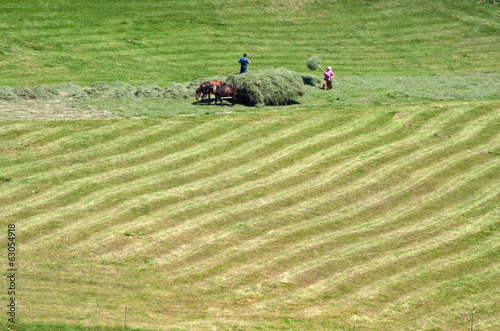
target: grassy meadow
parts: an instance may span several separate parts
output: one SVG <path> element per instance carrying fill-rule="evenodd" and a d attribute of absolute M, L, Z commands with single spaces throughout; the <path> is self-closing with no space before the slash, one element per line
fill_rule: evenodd
<path fill-rule="evenodd" d="M 500 61 L 500 5 L 496 1 L 454 0 L 381 1 L 351 0 L 88 1 L 0 1 L 0 86 L 13 87 L 77 83 L 84 87 L 96 82 L 167 85 L 238 72 L 237 60 L 245 51 L 253 55 L 255 69 L 283 67 L 307 75 L 322 75 L 306 68 L 306 59 L 314 54 L 333 67 L 338 82 L 330 92 L 306 85 L 306 94 L 287 106 L 254 108 L 240 103 L 231 108 L 163 98 L 60 100 L 0 100 L 0 225 L 4 230 L 3 272 L 7 273 L 7 225 L 16 225 L 16 324 L 7 321 L 8 281 L 0 282 L 1 328 L 50 331 L 124 330 L 126 305 L 127 330 L 353 330 L 446 330 L 470 330 L 474 308 L 474 330 L 500 329 Z"/>

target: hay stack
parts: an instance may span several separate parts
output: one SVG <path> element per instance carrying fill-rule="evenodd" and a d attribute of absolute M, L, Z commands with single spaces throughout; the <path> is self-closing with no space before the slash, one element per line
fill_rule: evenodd
<path fill-rule="evenodd" d="M 227 84 L 234 85 L 239 88 L 244 88 L 246 91 L 238 95 L 246 101 L 259 107 L 270 105 L 287 105 L 293 98 L 304 95 L 305 91 L 303 81 L 301 75 L 295 72 L 282 68 L 278 69 L 270 69 L 258 70 L 253 73 L 239 74 L 230 75 L 227 80 Z"/>
<path fill-rule="evenodd" d="M 308 68 L 312 71 L 318 69 L 321 64 L 321 61 L 319 57 L 315 55 L 313 55 L 308 59 L 306 63 Z"/>

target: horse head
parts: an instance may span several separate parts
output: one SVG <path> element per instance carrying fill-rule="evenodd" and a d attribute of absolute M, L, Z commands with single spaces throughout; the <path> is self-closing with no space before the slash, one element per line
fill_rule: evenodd
<path fill-rule="evenodd" d="M 202 83 L 200 86 L 200 88 L 199 86 L 196 90 L 196 100 L 199 100 L 200 94 L 201 96 L 204 92 L 204 87 Z"/>

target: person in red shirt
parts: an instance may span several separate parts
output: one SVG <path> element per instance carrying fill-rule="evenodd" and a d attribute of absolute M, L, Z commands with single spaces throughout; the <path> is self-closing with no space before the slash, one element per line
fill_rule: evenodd
<path fill-rule="evenodd" d="M 327 70 L 323 70 L 324 74 L 324 80 L 323 89 L 325 90 L 329 89 L 328 90 L 332 89 L 332 79 L 334 80 L 335 75 L 334 74 L 332 71 L 330 65 Z"/>

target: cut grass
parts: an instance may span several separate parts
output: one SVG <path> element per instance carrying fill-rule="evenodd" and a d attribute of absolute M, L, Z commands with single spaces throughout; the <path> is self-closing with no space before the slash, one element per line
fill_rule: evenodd
<path fill-rule="evenodd" d="M 313 53 L 333 67 L 338 83 L 330 93 L 306 85 L 306 94 L 285 107 L 252 108 L 239 103 L 226 114 L 228 108 L 161 98 L 5 101 L 0 102 L 0 211 L 3 225 L 16 223 L 19 279 L 16 298 L 19 330 L 120 330 L 124 321 L 124 305 L 128 305 L 128 327 L 165 330 L 254 329 L 271 330 L 351 330 L 354 322 L 358 328 L 381 330 L 464 329 L 470 327 L 470 311 L 476 307 L 475 329 L 499 329 L 499 167 L 499 6 L 491 2 L 422 0 L 416 1 L 223 1 L 223 11 L 220 1 L 61 1 L 55 2 L 22 0 L 0 5 L 0 52 L 1 86 L 17 87 L 17 93 L 28 93 L 22 86 L 106 83 L 121 81 L 134 86 L 182 84 L 204 77 L 230 74 L 238 70 L 237 60 L 245 51 L 253 55 L 255 70 L 280 67 L 310 75 L 305 62 Z M 79 120 L 93 117 L 121 119 Z M 7 303 L 5 291 L 0 300 Z"/>
<path fill-rule="evenodd" d="M 294 98 L 287 109 L 307 111 L 317 109 L 342 109 L 346 111 L 359 107 L 415 104 L 444 101 L 498 100 L 500 96 L 500 74 L 476 74 L 459 76 L 444 76 L 440 75 L 415 77 L 407 76 L 383 76 L 339 77 L 332 91 L 324 91 L 318 86 L 305 85 L 305 96 Z M 241 100 L 232 108 L 226 107 L 215 107 L 213 101 L 210 106 L 206 101 L 199 103 L 195 99 L 193 87 L 190 100 L 175 100 L 168 98 L 127 98 L 119 100 L 100 97 L 90 97 L 83 100 L 71 100 L 67 98 L 56 100 L 0 101 L 0 120 L 23 120 L 77 118 L 108 118 L 117 117 L 128 118 L 132 117 L 163 118 L 182 115 L 210 115 L 229 112 L 247 113 L 257 110 Z M 283 110 L 283 107 L 266 107 L 275 110 Z"/>
<path fill-rule="evenodd" d="M 222 328 L 269 329 L 349 329 L 355 320 L 358 327 L 411 329 L 467 327 L 469 321 L 460 313 L 476 306 L 476 328 L 494 329 L 498 325 L 496 280 L 499 276 L 497 200 L 500 194 L 498 183 L 498 101 L 486 101 L 352 109 L 348 112 L 327 110 L 304 111 L 290 110 L 185 118 L 76 121 L 4 122 L 0 130 L 2 137 L 2 177 L 11 179 L 0 183 L 4 222 L 18 225 L 23 282 L 18 297 L 24 308 L 20 314 L 21 321 L 57 321 L 71 324 L 120 326 L 123 322 L 123 306 L 129 304 L 129 326 L 157 329 L 197 329 Z M 435 132 L 445 132 L 450 138 L 438 138 Z"/>

